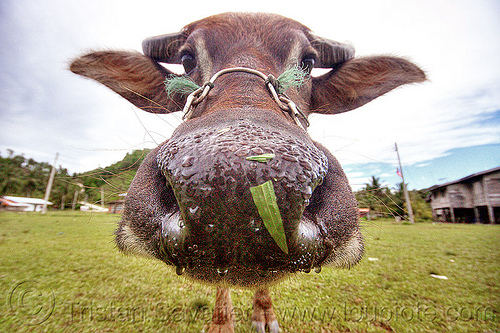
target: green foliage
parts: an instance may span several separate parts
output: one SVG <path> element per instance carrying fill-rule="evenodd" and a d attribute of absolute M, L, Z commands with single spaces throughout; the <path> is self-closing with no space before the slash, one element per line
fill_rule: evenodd
<path fill-rule="evenodd" d="M 263 163 L 267 163 L 270 160 L 275 158 L 275 154 L 274 154 L 270 153 L 272 154 L 267 154 L 255 155 L 246 157 L 246 160 L 255 161 Z"/>
<path fill-rule="evenodd" d="M 430 204 L 427 200 L 429 193 L 425 190 L 420 190 L 418 191 L 410 191 L 409 194 L 412 207 L 415 217 L 416 221 L 428 221 L 433 219 L 432 210 Z"/>
<path fill-rule="evenodd" d="M 372 176 L 370 183 L 365 184 L 365 187 L 355 193 L 360 208 L 370 208 L 371 217 L 401 217 L 403 220 L 407 214 L 406 202 L 404 196 L 403 183 L 398 183 L 396 189 L 392 190 L 387 186 L 382 184 L 379 178 Z M 416 221 L 426 221 L 432 219 L 432 211 L 430 205 L 426 200 L 427 194 L 424 190 L 414 190 L 409 192 L 412 208 Z"/>
<path fill-rule="evenodd" d="M 284 253 L 288 254 L 289 252 L 287 244 L 286 237 L 281 216 L 277 202 L 273 184 L 272 181 L 268 181 L 260 185 L 254 187 L 250 187 L 250 191 L 255 204 L 266 228 L 276 243 Z"/>
<path fill-rule="evenodd" d="M 118 194 L 126 192 L 140 164 L 150 150 L 144 150 L 137 150 L 127 154 L 123 160 L 106 167 L 79 174 L 69 175 L 67 169 L 59 167 L 56 172 L 51 193 L 49 200 L 55 205 L 51 208 L 58 209 L 62 207 L 70 208 L 73 200 L 75 191 L 81 192 L 83 185 L 83 193 L 79 193 L 79 201 L 86 199 L 90 203 L 98 203 L 101 199 L 101 187 L 105 191 L 105 202 L 121 199 Z M 52 166 L 45 162 L 37 162 L 32 159 L 28 159 L 21 155 L 16 155 L 12 150 L 8 150 L 5 157 L 0 155 L 0 195 L 6 195 L 28 197 L 43 198 L 48 181 Z"/>
<path fill-rule="evenodd" d="M 15 155 L 13 150 L 8 150 L 6 157 L 0 156 L 0 195 L 5 195 L 42 198 L 44 197 L 46 187 L 52 167 L 51 165 L 45 162 L 36 162 L 35 160 L 26 158 L 22 155 Z M 71 179 L 66 168 L 56 168 L 55 181 L 52 188 L 52 194 L 49 200 L 53 202 L 57 207 L 61 201 L 71 188 Z"/>
<path fill-rule="evenodd" d="M 84 185 L 85 193 L 88 202 L 100 203 L 101 199 L 101 187 L 104 191 L 105 195 L 105 202 L 107 202 L 120 199 L 119 194 L 126 192 L 138 168 L 150 150 L 148 148 L 143 150 L 136 150 L 131 153 L 127 153 L 123 160 L 104 168 L 99 168 L 77 175 L 77 180 Z"/>

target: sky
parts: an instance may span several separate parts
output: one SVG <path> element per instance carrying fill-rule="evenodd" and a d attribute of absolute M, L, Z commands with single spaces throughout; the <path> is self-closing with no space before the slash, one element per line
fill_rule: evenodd
<path fill-rule="evenodd" d="M 500 165 L 500 2 L 493 0 L 383 0 L 317 1 L 313 3 L 282 1 L 210 1 L 46 0 L 1 0 L 0 5 L 0 155 L 7 156 L 7 148 L 34 160 L 52 163 L 59 152 L 58 164 L 72 172 L 81 172 L 112 164 L 134 149 L 152 148 L 164 141 L 181 122 L 179 114 L 155 115 L 141 111 L 99 84 L 72 74 L 67 68 L 71 59 L 90 50 L 116 49 L 141 51 L 141 42 L 145 37 L 178 31 L 186 24 L 210 15 L 230 11 L 271 12 L 293 18 L 308 26 L 319 36 L 353 44 L 356 48 L 356 55 L 392 54 L 410 59 L 426 71 L 429 80 L 422 84 L 408 85 L 395 90 L 358 109 L 339 115 L 312 115 L 309 133 L 314 139 L 324 144 L 340 161 L 354 190 L 361 188 L 374 175 L 386 185 L 395 188 L 400 179 L 396 173 L 398 161 L 394 146 L 397 141 L 406 181 L 411 189 L 421 189 L 453 180 Z"/>

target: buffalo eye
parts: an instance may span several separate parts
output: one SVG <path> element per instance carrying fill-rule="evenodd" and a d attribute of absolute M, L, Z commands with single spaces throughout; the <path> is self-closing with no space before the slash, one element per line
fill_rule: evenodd
<path fill-rule="evenodd" d="M 311 56 L 305 56 L 302 61 L 300 66 L 302 69 L 303 70 L 309 74 L 310 74 L 312 70 L 314 67 L 315 61 L 315 57 Z"/>
<path fill-rule="evenodd" d="M 196 65 L 196 61 L 195 57 L 191 54 L 190 53 L 186 53 L 181 56 L 181 62 L 184 68 L 186 74 L 189 74 L 195 69 Z"/>

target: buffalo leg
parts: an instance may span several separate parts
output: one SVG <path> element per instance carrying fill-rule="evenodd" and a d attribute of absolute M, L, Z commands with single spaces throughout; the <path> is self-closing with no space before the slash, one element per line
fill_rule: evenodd
<path fill-rule="evenodd" d="M 265 289 L 258 289 L 255 293 L 253 304 L 252 326 L 256 332 L 261 333 L 266 333 L 265 328 L 267 324 L 270 333 L 278 333 L 280 330 L 279 326 L 273 307 L 271 297 L 267 288 Z"/>
<path fill-rule="evenodd" d="M 208 333 L 234 333 L 234 324 L 232 314 L 233 308 L 230 295 L 230 288 L 217 287 L 216 296 L 216 300 L 211 323 Z"/>

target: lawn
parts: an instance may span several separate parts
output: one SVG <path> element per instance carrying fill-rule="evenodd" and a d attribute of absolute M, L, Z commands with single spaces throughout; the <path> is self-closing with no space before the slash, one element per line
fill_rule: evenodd
<path fill-rule="evenodd" d="M 319 273 L 299 274 L 272 288 L 273 299 L 283 332 L 500 332 L 500 225 L 479 225 L 418 223 L 414 225 L 395 224 L 391 221 L 364 222 L 363 228 L 366 239 L 366 254 L 361 263 L 350 270 L 338 270 L 326 267 Z M 0 212 L 0 332 L 198 332 L 207 331 L 215 296 L 215 288 L 198 284 L 176 275 L 173 269 L 161 263 L 146 259 L 122 256 L 113 244 L 113 232 L 119 215 L 94 215 L 78 212 L 38 214 Z M 237 332 L 250 332 L 252 291 L 235 289 L 232 294 Z M 434 278 L 431 274 L 448 277 L 444 279 Z"/>

